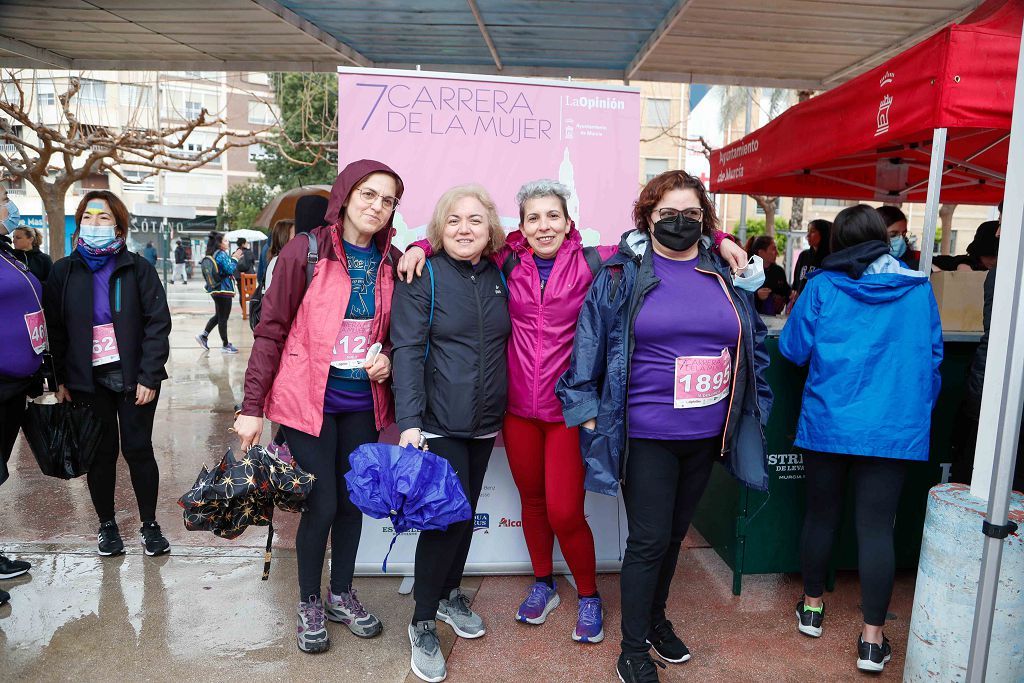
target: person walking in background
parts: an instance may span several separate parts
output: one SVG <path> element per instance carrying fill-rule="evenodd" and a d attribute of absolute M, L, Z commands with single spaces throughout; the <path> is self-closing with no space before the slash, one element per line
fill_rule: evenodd
<path fill-rule="evenodd" d="M 615 671 L 624 683 L 655 683 L 660 679 L 649 648 L 670 663 L 683 663 L 691 656 L 665 611 L 682 542 L 715 462 L 720 459 L 745 485 L 766 491 L 768 484 L 764 429 L 770 411 L 771 393 L 764 375 L 768 364 L 764 324 L 754 310 L 751 292 L 738 289 L 726 261 L 710 250 L 718 221 L 714 205 L 700 180 L 682 171 L 669 171 L 650 180 L 638 196 L 633 213 L 635 229 L 623 234 L 618 253 L 604 263 L 582 306 L 569 366 L 556 385 L 566 426 L 579 426 L 587 489 L 615 496 L 621 483 L 629 531 L 621 574 L 622 643 Z"/>
<path fill-rule="evenodd" d="M 34 229 L 24 226 L 20 226 L 13 231 L 11 235 L 16 257 L 24 263 L 28 269 L 41 283 L 45 283 L 52 269 L 53 263 L 49 255 L 44 253 L 40 249 L 42 242 L 41 235 Z"/>
<path fill-rule="evenodd" d="M 277 220 L 272 230 L 267 256 L 269 260 L 264 277 L 263 287 L 265 292 L 269 289 L 278 257 L 284 247 L 295 235 L 295 221 L 290 219 Z"/>
<path fill-rule="evenodd" d="M 256 256 L 245 238 L 239 237 L 236 242 L 237 263 L 234 276 L 238 286 L 238 290 L 241 294 L 243 285 L 242 274 L 255 274 L 256 270 Z M 244 307 L 242 296 L 239 297 L 240 306 Z"/>
<path fill-rule="evenodd" d="M 835 218 L 831 238 L 831 253 L 811 275 L 780 336 L 779 351 L 796 365 L 809 365 L 794 445 L 804 452 L 807 498 L 802 538 L 801 563 L 805 594 L 796 607 L 798 631 L 813 637 L 821 636 L 824 614 L 823 594 L 831 551 L 841 516 L 846 479 L 853 482 L 863 625 L 857 644 L 857 669 L 879 673 L 891 657 L 891 647 L 883 632 L 894 579 L 893 525 L 909 461 L 928 461 L 932 410 L 939 394 L 943 341 L 938 309 L 926 274 L 905 268 L 892 254 L 889 234 L 877 210 L 864 204 L 843 209 Z M 898 406 L 888 399 L 899 395 Z"/>
<path fill-rule="evenodd" d="M 349 454 L 362 444 L 377 442 L 380 431 L 394 422 L 394 409 L 388 384 L 391 373 L 388 342 L 395 264 L 400 252 L 391 246 L 393 215 L 405 187 L 395 171 L 378 161 L 362 160 L 346 165 L 334 183 L 325 225 L 282 246 L 274 267 L 273 286 L 266 290 L 245 379 L 245 397 L 234 427 L 244 451 L 261 440 L 264 417 L 281 424 L 293 458 L 303 470 L 317 477 L 295 534 L 298 569 L 297 648 L 308 653 L 324 652 L 331 646 L 325 620 L 342 623 L 359 638 L 372 638 L 383 632 L 380 620 L 362 605 L 352 584 L 363 516 L 349 498 L 344 476 L 350 469 Z M 322 598 L 322 574 L 329 535 L 332 543 L 329 592 Z M 312 280 L 306 278 L 311 238 L 316 246 L 316 265 Z M 377 343 L 382 351 L 371 357 L 367 352 Z"/>
<path fill-rule="evenodd" d="M 187 251 L 182 240 L 178 239 L 176 243 L 176 247 L 174 253 L 174 265 L 172 277 L 172 284 L 180 279 L 182 285 L 187 285 Z"/>
<path fill-rule="evenodd" d="M 143 256 L 149 263 L 155 267 L 157 264 L 158 258 L 158 254 L 153 242 L 149 241 L 146 245 L 143 251 Z"/>
<path fill-rule="evenodd" d="M 209 350 L 209 335 L 213 328 L 217 327 L 222 343 L 221 352 L 227 354 L 238 354 L 238 349 L 229 342 L 227 328 L 231 310 L 231 301 L 234 296 L 233 278 L 241 252 L 237 249 L 230 257 L 227 252 L 229 245 L 223 233 L 214 231 L 209 234 L 205 255 L 201 265 L 206 289 L 215 304 L 215 313 L 208 321 L 203 332 L 196 336 L 196 340 L 205 350 Z"/>
<path fill-rule="evenodd" d="M 86 479 L 99 522 L 98 551 L 102 557 L 123 554 L 124 546 L 115 517 L 116 464 L 120 450 L 128 465 L 140 515 L 142 542 L 146 555 L 162 555 L 171 549 L 155 519 L 160 475 L 151 440 L 161 382 L 168 377 L 165 368 L 169 353 L 170 316 L 164 289 L 152 264 L 124 247 L 131 216 L 122 201 L 110 191 L 90 191 L 84 196 L 75 213 L 77 243 L 71 255 L 57 261 L 44 288 L 44 310 L 58 386 L 57 400 L 89 403 L 102 425 L 102 437 Z"/>
<path fill-rule="evenodd" d="M 400 446 L 427 447 L 452 465 L 475 513 L 495 439 L 502 426 L 507 397 L 506 342 L 511 332 L 506 285 L 501 272 L 488 257 L 502 248 L 505 237 L 495 205 L 483 187 L 463 184 L 447 191 L 440 197 L 426 231 L 434 254 L 428 261 L 429 276 L 414 279 L 411 285 L 399 280 L 395 289 L 391 338 L 394 348 L 394 390 Z M 436 630 L 436 618 L 446 622 L 462 638 L 478 638 L 485 634 L 484 621 L 469 608 L 470 601 L 460 587 L 472 540 L 473 520 L 450 524 L 445 531 L 421 531 L 415 554 L 415 608 L 408 630 L 411 647 L 411 670 L 424 681 L 442 681 L 446 675 L 446 665 Z"/>

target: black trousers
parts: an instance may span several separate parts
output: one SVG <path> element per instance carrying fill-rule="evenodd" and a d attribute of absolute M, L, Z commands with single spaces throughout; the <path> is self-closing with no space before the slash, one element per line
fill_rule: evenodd
<path fill-rule="evenodd" d="M 6 464 L 9 460 L 16 440 L 21 427 L 26 410 L 26 394 L 22 392 L 4 400 L 0 400 L 0 459 Z"/>
<path fill-rule="evenodd" d="M 215 313 L 208 321 L 205 327 L 205 334 L 208 335 L 216 325 L 223 345 L 227 347 L 228 343 L 227 322 L 231 312 L 231 302 L 233 297 L 225 295 L 211 295 L 215 305 Z"/>
<path fill-rule="evenodd" d="M 622 612 L 622 652 L 628 656 L 639 655 L 648 652 L 647 635 L 652 626 L 666 619 L 666 605 L 681 546 L 700 498 L 706 488 L 714 461 L 721 449 L 721 437 L 696 440 L 669 440 L 629 439 L 629 454 L 626 465 L 623 493 L 628 525 L 628 535 L 620 577 Z"/>
<path fill-rule="evenodd" d="M 300 601 L 321 595 L 321 580 L 328 536 L 331 540 L 330 589 L 337 594 L 348 591 L 352 582 L 356 555 L 361 535 L 362 513 L 349 499 L 344 476 L 351 468 L 348 455 L 363 443 L 376 443 L 379 437 L 372 410 L 350 413 L 324 414 L 320 435 L 316 437 L 282 425 L 291 452 L 299 467 L 317 478 L 306 501 L 308 510 L 302 513 L 296 535 L 296 548 Z"/>
<path fill-rule="evenodd" d="M 141 522 L 154 521 L 159 487 L 159 473 L 152 442 L 153 425 L 159 394 L 150 402 L 141 406 L 135 405 L 135 393 L 114 392 L 97 384 L 93 394 L 73 394 L 74 399 L 91 403 L 94 411 L 103 424 L 103 431 L 96 455 L 87 475 L 87 480 L 93 504 L 100 522 L 114 519 L 114 496 L 118 452 L 122 453 L 129 467 L 130 476 L 137 501 Z"/>
<path fill-rule="evenodd" d="M 434 619 L 440 599 L 445 597 L 461 583 L 472 540 L 474 523 L 472 519 L 453 524 L 443 531 L 434 530 L 421 532 L 417 543 L 414 574 L 414 596 L 416 604 L 413 622 Z M 464 490 L 467 494 L 474 515 L 482 489 L 484 478 L 496 438 L 480 439 L 446 438 L 431 439 L 428 444 L 431 451 L 447 460 L 455 471 Z"/>
<path fill-rule="evenodd" d="M 862 609 L 865 623 L 876 626 L 884 626 L 894 581 L 895 559 L 893 540 L 893 526 L 909 461 L 886 458 L 807 452 L 804 458 L 806 478 L 807 504 L 802 536 L 801 563 L 805 594 L 809 597 L 819 597 L 823 595 L 831 551 L 843 508 L 843 496 L 847 477 L 851 477 L 854 490 L 855 522 L 858 545 L 858 561 Z"/>

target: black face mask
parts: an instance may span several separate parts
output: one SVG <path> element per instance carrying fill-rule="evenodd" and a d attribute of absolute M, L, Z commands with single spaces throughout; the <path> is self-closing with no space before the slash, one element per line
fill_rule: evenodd
<path fill-rule="evenodd" d="M 654 237 L 666 248 L 673 251 L 685 251 L 697 243 L 701 235 L 702 222 L 698 220 L 687 219 L 681 213 L 673 218 L 665 218 L 655 222 L 653 231 Z"/>

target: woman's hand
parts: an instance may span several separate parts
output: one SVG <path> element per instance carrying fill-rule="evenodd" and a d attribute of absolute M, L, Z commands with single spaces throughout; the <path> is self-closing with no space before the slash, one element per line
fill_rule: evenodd
<path fill-rule="evenodd" d="M 729 239 L 724 239 L 719 247 L 720 254 L 726 260 L 730 267 L 735 273 L 745 269 L 749 259 L 744 249 Z"/>
<path fill-rule="evenodd" d="M 582 423 L 579 427 L 592 431 L 596 431 L 596 418 L 591 418 Z"/>
<path fill-rule="evenodd" d="M 412 446 L 415 448 L 419 448 L 422 433 L 419 428 L 411 428 L 401 432 L 398 445 L 399 447 Z M 423 450 L 427 450 L 425 447 Z"/>
<path fill-rule="evenodd" d="M 412 246 L 403 254 L 398 263 L 396 269 L 400 279 L 405 279 L 406 283 L 412 283 L 414 276 L 418 277 L 422 275 L 423 267 L 426 260 L 425 251 L 421 248 L 417 246 Z"/>
<path fill-rule="evenodd" d="M 378 383 L 382 383 L 390 377 L 391 365 L 389 358 L 382 353 L 378 353 L 369 363 L 364 363 L 363 368 L 365 369 L 370 380 Z"/>
<path fill-rule="evenodd" d="M 137 384 L 136 399 L 135 405 L 139 406 L 147 404 L 155 399 L 156 395 L 156 390 L 145 387 L 141 384 Z"/>
<path fill-rule="evenodd" d="M 60 384 L 55 394 L 56 399 L 58 402 L 73 401 L 70 393 L 65 386 L 66 385 Z"/>
<path fill-rule="evenodd" d="M 234 423 L 233 429 L 237 434 L 239 438 L 241 450 L 246 453 L 253 445 L 258 444 L 262 434 L 263 428 L 263 418 L 238 414 Z"/>

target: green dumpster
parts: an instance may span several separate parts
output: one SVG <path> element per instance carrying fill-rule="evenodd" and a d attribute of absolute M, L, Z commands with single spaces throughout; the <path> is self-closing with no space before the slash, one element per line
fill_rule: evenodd
<path fill-rule="evenodd" d="M 778 352 L 778 330 L 769 331 L 767 346 L 772 359 L 767 378 L 774 392 L 774 404 L 766 432 L 768 447 L 769 493 L 763 493 L 743 487 L 721 467 L 714 467 L 709 484 L 696 512 L 693 524 L 733 571 L 733 594 L 740 595 L 743 574 L 800 572 L 800 540 L 805 504 L 804 478 L 802 456 L 793 446 L 806 370 L 790 363 Z M 932 418 L 931 457 L 928 462 L 913 463 L 905 484 L 895 526 L 896 563 L 898 568 L 915 568 L 920 551 L 928 490 L 948 477 L 951 439 L 956 413 L 964 394 L 967 371 L 980 337 L 980 333 L 946 333 L 945 338 L 941 393 Z M 833 564 L 840 569 L 854 569 L 857 565 L 857 549 L 852 513 L 852 495 L 845 496 L 846 509 L 833 553 Z"/>

